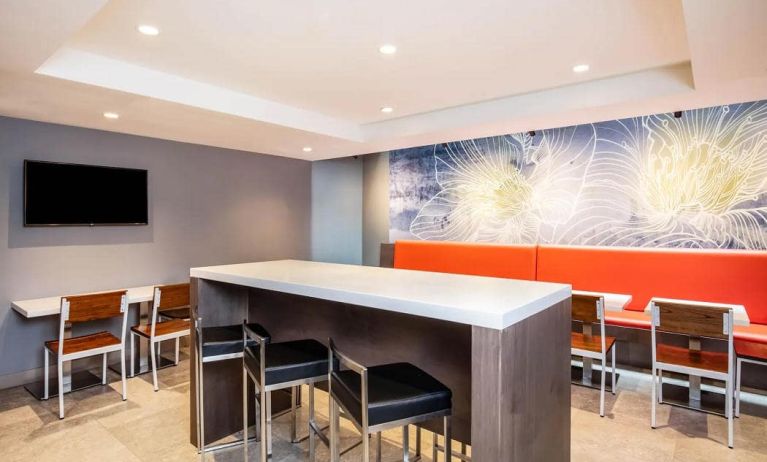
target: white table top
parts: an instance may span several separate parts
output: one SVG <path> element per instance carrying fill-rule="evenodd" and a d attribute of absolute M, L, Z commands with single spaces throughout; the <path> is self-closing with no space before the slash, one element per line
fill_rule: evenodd
<path fill-rule="evenodd" d="M 190 276 L 210 280 L 322 299 L 495 329 L 503 329 L 570 297 L 570 286 L 562 284 L 385 268 L 291 260 L 276 261 L 196 268 L 190 269 Z"/>
<path fill-rule="evenodd" d="M 61 298 L 64 296 L 79 295 L 81 294 L 65 294 L 67 295 L 49 297 L 11 302 L 11 307 L 16 311 L 27 318 L 32 318 L 44 316 L 56 315 L 60 314 L 60 310 Z M 141 286 L 127 289 L 128 304 L 141 303 L 153 300 L 153 292 L 154 286 Z M 118 291 L 124 289 L 114 289 Z"/>
<path fill-rule="evenodd" d="M 686 304 L 693 304 L 697 306 L 720 308 L 733 308 L 733 321 L 735 325 L 739 325 L 746 326 L 750 325 L 750 319 L 743 305 L 738 305 L 715 303 L 690 300 L 662 298 L 655 297 L 651 301 L 645 308 L 644 312 L 651 315 L 651 305 L 652 301 Z"/>
<path fill-rule="evenodd" d="M 592 296 L 599 296 L 604 297 L 605 310 L 608 311 L 619 312 L 624 310 L 632 301 L 632 296 L 625 294 L 619 294 L 604 292 L 597 292 L 574 290 L 571 293 L 576 294 Z"/>

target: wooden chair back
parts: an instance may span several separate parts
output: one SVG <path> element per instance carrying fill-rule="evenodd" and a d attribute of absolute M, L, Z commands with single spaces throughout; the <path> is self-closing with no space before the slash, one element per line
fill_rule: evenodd
<path fill-rule="evenodd" d="M 603 317 L 602 313 L 603 309 L 603 298 L 599 296 L 580 294 L 572 294 L 572 320 L 590 324 L 602 322 Z"/>
<path fill-rule="evenodd" d="M 71 323 L 94 321 L 123 315 L 127 306 L 127 290 L 94 294 L 62 297 L 61 303 L 62 311 L 62 321 L 67 321 Z"/>
<path fill-rule="evenodd" d="M 167 309 L 187 307 L 190 305 L 190 283 L 183 283 L 181 284 L 177 284 L 158 286 L 155 287 L 155 296 L 157 296 L 159 290 L 159 300 L 155 301 L 159 310 Z"/>
<path fill-rule="evenodd" d="M 653 325 L 658 331 L 695 337 L 704 337 L 723 340 L 728 340 L 732 335 L 732 308 L 714 307 L 693 304 L 653 301 Z"/>

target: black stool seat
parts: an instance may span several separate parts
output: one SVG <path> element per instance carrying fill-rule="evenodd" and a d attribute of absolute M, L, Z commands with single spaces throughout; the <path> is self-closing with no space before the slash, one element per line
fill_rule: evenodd
<path fill-rule="evenodd" d="M 265 386 L 291 382 L 326 375 L 329 369 L 328 349 L 324 344 L 312 339 L 267 344 L 266 349 Z M 248 354 L 244 355 L 245 365 L 258 380 L 260 372 L 259 362 L 260 354 L 258 345 L 247 345 Z"/>
<path fill-rule="evenodd" d="M 236 325 L 208 327 L 202 327 L 202 353 L 203 357 L 209 357 L 242 353 L 243 337 L 243 328 L 241 323 Z M 256 323 L 249 323 L 248 327 L 259 335 L 266 338 L 268 343 L 270 335 L 264 327 Z M 248 344 L 255 345 L 255 341 L 249 340 Z"/>
<path fill-rule="evenodd" d="M 190 308 L 187 307 L 183 308 L 176 308 L 158 311 L 159 315 L 167 318 L 184 320 L 185 319 L 190 319 Z"/>
<path fill-rule="evenodd" d="M 426 414 L 452 409 L 452 393 L 450 389 L 424 371 L 409 363 L 394 363 L 367 368 L 368 380 L 368 425 L 372 426 Z M 344 406 L 357 422 L 361 422 L 361 376 L 352 370 L 334 371 L 331 376 L 331 385 L 333 394 Z"/>

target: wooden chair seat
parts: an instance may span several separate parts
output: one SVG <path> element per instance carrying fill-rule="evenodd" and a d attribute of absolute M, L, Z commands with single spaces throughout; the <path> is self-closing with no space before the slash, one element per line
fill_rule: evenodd
<path fill-rule="evenodd" d="M 596 352 L 597 353 L 601 353 L 602 349 L 601 341 L 601 337 L 597 335 L 587 336 L 581 333 L 571 332 L 571 348 Z M 606 351 L 610 350 L 615 342 L 616 338 L 615 337 L 605 336 L 605 343 Z"/>
<path fill-rule="evenodd" d="M 120 339 L 108 332 L 104 331 L 97 333 L 66 339 L 64 343 L 64 355 L 121 344 Z M 45 341 L 45 347 L 53 353 L 57 354 L 59 349 L 59 340 Z"/>
<path fill-rule="evenodd" d="M 190 332 L 191 324 L 189 320 L 169 320 L 171 321 L 160 322 L 156 323 L 155 332 L 155 336 L 161 336 L 173 333 L 185 331 Z M 145 325 L 138 325 L 131 327 L 131 330 L 137 334 L 141 335 L 148 338 L 151 336 L 151 327 L 150 323 Z"/>
<path fill-rule="evenodd" d="M 679 347 L 661 344 L 658 344 L 656 348 L 656 356 L 658 362 L 683 366 L 724 373 L 728 373 L 728 354 L 722 352 L 700 351 L 696 351 L 683 347 Z"/>
<path fill-rule="evenodd" d="M 767 362 L 767 344 L 735 340 L 734 345 L 738 358 L 744 358 L 762 362 Z"/>

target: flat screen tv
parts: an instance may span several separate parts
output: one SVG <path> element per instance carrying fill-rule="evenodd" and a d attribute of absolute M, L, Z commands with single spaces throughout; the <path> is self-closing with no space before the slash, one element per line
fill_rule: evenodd
<path fill-rule="evenodd" d="M 147 182 L 148 174 L 146 170 L 87 165 L 24 160 L 24 226 L 63 226 L 144 225 L 148 224 L 148 197 Z"/>

